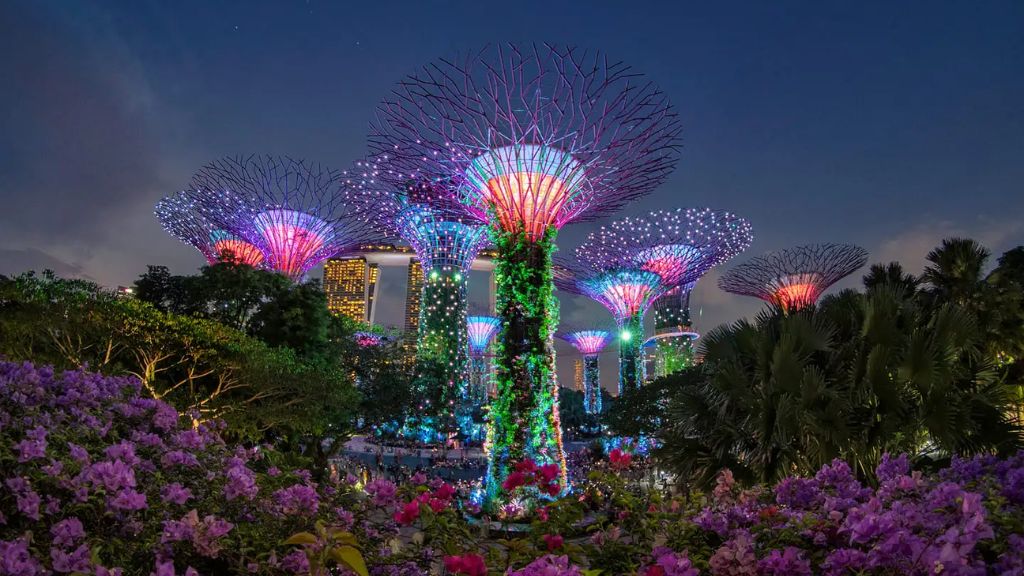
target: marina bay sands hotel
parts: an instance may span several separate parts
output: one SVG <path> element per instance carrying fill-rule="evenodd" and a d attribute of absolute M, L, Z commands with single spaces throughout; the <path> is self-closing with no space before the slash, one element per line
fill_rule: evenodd
<path fill-rule="evenodd" d="M 359 250 L 348 253 L 343 257 L 330 259 L 324 264 L 323 289 L 328 299 L 328 307 L 332 312 L 345 315 L 355 320 L 374 324 L 376 316 L 381 269 L 387 267 L 405 269 L 407 276 L 404 321 L 404 330 L 407 338 L 415 339 L 418 328 L 423 271 L 414 251 L 410 247 L 387 244 L 362 245 Z M 471 270 L 489 272 L 490 309 L 494 309 L 494 251 L 484 250 L 473 262 Z"/>

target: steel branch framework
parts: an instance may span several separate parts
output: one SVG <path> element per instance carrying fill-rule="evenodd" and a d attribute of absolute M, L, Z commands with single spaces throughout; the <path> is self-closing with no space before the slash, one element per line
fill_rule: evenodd
<path fill-rule="evenodd" d="M 181 192 L 161 199 L 156 205 L 155 213 L 165 231 L 200 251 L 211 265 L 229 258 L 234 261 L 252 266 L 259 266 L 263 260 L 263 255 L 257 247 L 227 230 L 219 228 L 203 216 L 194 199 L 185 193 Z"/>
<path fill-rule="evenodd" d="M 346 174 L 317 165 L 285 157 L 260 156 L 224 157 L 205 166 L 193 177 L 187 194 L 194 200 L 203 216 L 220 228 L 227 230 L 258 247 L 265 257 L 267 266 L 294 279 L 300 279 L 306 271 L 338 253 L 372 238 L 374 232 L 345 205 L 344 195 L 337 193 Z"/>
<path fill-rule="evenodd" d="M 793 311 L 815 304 L 823 292 L 836 282 L 860 268 L 867 262 L 868 254 L 862 247 L 846 244 L 812 244 L 770 253 L 754 258 L 727 271 L 719 280 L 718 286 L 726 292 L 756 297 L 779 307 L 785 311 Z"/>
<path fill-rule="evenodd" d="M 548 228 L 614 211 L 660 184 L 676 164 L 679 121 L 666 96 L 627 65 L 609 60 L 604 54 L 544 44 L 527 46 L 501 45 L 430 64 L 403 80 L 379 109 L 371 130 L 370 145 L 374 154 L 389 160 L 388 177 L 397 182 L 445 174 L 459 177 L 458 196 L 481 221 L 494 222 L 504 230 L 524 232 L 530 240 L 538 240 Z"/>
<path fill-rule="evenodd" d="M 689 298 L 694 285 L 708 270 L 725 262 L 749 247 L 754 238 L 748 221 L 728 211 L 697 207 L 664 211 L 653 211 L 641 216 L 620 219 L 601 229 L 588 243 L 585 256 L 595 260 L 629 262 L 656 273 L 669 288 L 655 303 L 655 334 L 657 338 L 657 369 L 660 376 L 690 365 L 693 361 L 692 340 L 696 335 L 690 325 Z"/>
<path fill-rule="evenodd" d="M 517 461 L 527 459 L 560 465 L 563 490 L 567 479 L 558 413 L 552 337 L 558 321 L 550 275 L 554 236 L 562 225 L 616 209 L 662 182 L 674 166 L 676 157 L 679 120 L 664 94 L 621 62 L 613 62 L 600 53 L 548 45 L 501 45 L 428 65 L 402 81 L 379 108 L 369 137 L 372 154 L 389 166 L 380 176 L 396 184 L 438 178 L 455 183 L 454 194 L 477 219 L 492 226 L 498 253 L 496 264 L 498 314 L 504 322 L 497 352 L 497 396 L 489 409 L 489 455 L 485 507 L 495 513 L 509 496 L 501 485 Z"/>

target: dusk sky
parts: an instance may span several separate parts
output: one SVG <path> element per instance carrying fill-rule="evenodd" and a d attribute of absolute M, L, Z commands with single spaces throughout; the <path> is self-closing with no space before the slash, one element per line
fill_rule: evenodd
<path fill-rule="evenodd" d="M 343 168 L 365 152 L 367 125 L 376 104 L 402 76 L 433 59 L 496 42 L 554 42 L 598 49 L 649 76 L 670 96 L 684 124 L 683 148 L 676 170 L 663 186 L 610 219 L 651 209 L 702 206 L 731 210 L 752 222 L 756 242 L 735 263 L 765 251 L 810 242 L 852 242 L 869 249 L 872 262 L 899 260 L 912 272 L 920 272 L 925 254 L 945 236 L 971 235 L 998 254 L 1024 240 L 1024 2 L 846 2 L 829 9 L 816 2 L 689 3 L 685 2 L 396 2 L 6 1 L 0 16 L 0 274 L 47 268 L 112 286 L 129 284 L 150 264 L 166 264 L 176 273 L 191 273 L 204 262 L 196 250 L 166 235 L 151 212 L 157 199 L 180 189 L 199 166 L 220 156 L 255 153 L 287 154 Z M 702 332 L 758 310 L 760 302 L 719 292 L 714 271 L 698 285 L 692 303 Z M 564 297 L 563 318 L 575 327 L 609 319 L 603 308 L 577 297 Z M 385 305 L 404 296 L 404 269 L 384 272 L 384 323 L 400 323 L 400 307 Z M 571 252 L 594 223 L 566 227 L 558 239 L 562 255 Z M 615 377 L 614 354 L 607 353 L 603 367 L 606 383 Z M 563 377 L 573 354 L 559 345 Z M 860 271 L 841 286 L 859 283 Z"/>

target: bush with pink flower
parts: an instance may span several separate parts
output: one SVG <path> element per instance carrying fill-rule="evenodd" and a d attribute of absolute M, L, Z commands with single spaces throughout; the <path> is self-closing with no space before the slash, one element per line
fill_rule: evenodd
<path fill-rule="evenodd" d="M 808 478 L 790 477 L 771 487 L 743 487 L 725 470 L 710 493 L 670 496 L 636 482 L 638 462 L 620 453 L 567 490 L 552 470 L 528 461 L 518 463 L 506 489 L 538 499 L 526 531 L 495 518 L 473 516 L 468 490 L 422 476 L 400 486 L 379 477 L 362 486 L 353 479 L 313 482 L 310 472 L 292 467 L 270 446 L 232 446 L 221 437 L 224 424 L 213 422 L 196 427 L 163 402 L 143 397 L 135 380 L 76 371 L 60 373 L 26 364 L 0 363 L 0 576 L 46 574 L 187 574 L 366 574 L 393 576 L 437 574 L 546 576 L 619 575 L 664 576 L 946 574 L 950 575 L 1024 574 L 1024 453 L 1005 459 L 988 456 L 955 460 L 935 474 L 913 471 L 906 456 L 881 458 L 875 485 L 859 479 L 845 462 L 836 460 Z"/>

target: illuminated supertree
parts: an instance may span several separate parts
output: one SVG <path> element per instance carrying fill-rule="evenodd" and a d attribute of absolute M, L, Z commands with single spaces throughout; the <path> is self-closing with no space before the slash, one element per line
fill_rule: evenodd
<path fill-rule="evenodd" d="M 596 258 L 580 259 L 580 253 L 588 246 L 586 242 L 576 250 L 577 262 L 574 266 L 560 260 L 555 276 L 555 282 L 560 289 L 589 297 L 606 307 L 612 315 L 618 327 L 620 357 L 619 368 L 618 395 L 637 389 L 642 383 L 641 347 L 644 341 L 643 318 L 649 308 L 668 288 L 658 274 L 625 261 L 610 260 L 602 261 Z M 587 240 L 593 240 L 593 233 Z"/>
<path fill-rule="evenodd" d="M 396 181 L 445 174 L 459 181 L 458 197 L 480 220 L 491 225 L 496 246 L 497 312 L 503 322 L 497 348 L 496 396 L 488 416 L 489 455 L 485 507 L 494 511 L 504 498 L 502 484 L 516 462 L 529 458 L 541 464 L 556 463 L 561 467 L 561 487 L 566 487 L 565 465 L 558 414 L 552 338 L 559 317 L 551 277 L 551 256 L 557 229 L 568 223 L 615 210 L 661 183 L 674 166 L 679 125 L 666 96 L 623 63 L 607 59 L 603 54 L 547 45 L 522 47 L 501 45 L 451 60 L 436 61 L 403 80 L 380 107 L 369 140 L 374 154 L 391 159 L 394 169 L 387 177 Z"/>
<path fill-rule="evenodd" d="M 424 274 L 421 295 L 417 356 L 422 370 L 438 374 L 442 383 L 441 390 L 419 390 L 420 410 L 437 419 L 436 424 L 443 433 L 454 429 L 454 412 L 475 406 L 471 399 L 467 327 L 467 289 L 471 264 L 478 254 L 490 241 L 487 227 L 469 215 L 465 207 L 454 198 L 447 180 L 410 181 L 401 186 L 395 186 L 378 177 L 383 161 L 357 164 L 352 182 L 345 182 L 346 202 L 382 229 L 408 243 L 415 250 Z"/>
<path fill-rule="evenodd" d="M 599 357 L 604 348 L 612 339 L 611 332 L 603 330 L 584 330 L 570 332 L 562 335 L 563 339 L 573 345 L 584 356 L 584 409 L 587 414 L 600 414 L 602 410 L 601 387 L 599 365 Z"/>
<path fill-rule="evenodd" d="M 224 157 L 202 167 L 192 180 L 187 194 L 194 199 L 203 216 L 220 227 L 231 232 L 259 248 L 265 256 L 267 266 L 295 280 L 300 279 L 306 271 L 338 253 L 372 238 L 373 232 L 347 208 L 338 191 L 345 173 L 288 158 L 266 156 Z"/>
<path fill-rule="evenodd" d="M 255 246 L 227 230 L 219 228 L 204 217 L 196 204 L 196 200 L 187 194 L 180 192 L 162 199 L 156 204 L 155 213 L 164 229 L 172 235 L 199 250 L 211 265 L 226 259 L 256 267 L 260 265 L 264 258 L 262 252 Z"/>
<path fill-rule="evenodd" d="M 471 401 L 477 404 L 485 404 L 489 394 L 489 381 L 486 363 L 486 353 L 491 341 L 501 328 L 501 322 L 499 318 L 491 316 L 468 316 L 467 321 L 467 330 L 469 339 L 471 363 L 469 396 Z"/>
<path fill-rule="evenodd" d="M 868 252 L 861 247 L 845 244 L 812 244 L 764 254 L 741 264 L 724 273 L 717 284 L 725 292 L 756 297 L 779 307 L 785 312 L 794 311 L 815 304 L 823 292 L 836 282 L 860 268 L 867 262 Z"/>
<path fill-rule="evenodd" d="M 749 247 L 753 239 L 749 222 L 727 211 L 704 208 L 690 208 L 664 211 L 654 211 L 638 217 L 629 217 L 613 222 L 603 234 L 595 235 L 586 248 L 600 258 L 632 261 L 643 269 L 657 273 L 669 288 L 654 304 L 658 375 L 665 375 L 693 364 L 692 342 L 697 336 L 690 323 L 689 299 L 694 285 L 709 269 L 725 262 Z"/>

